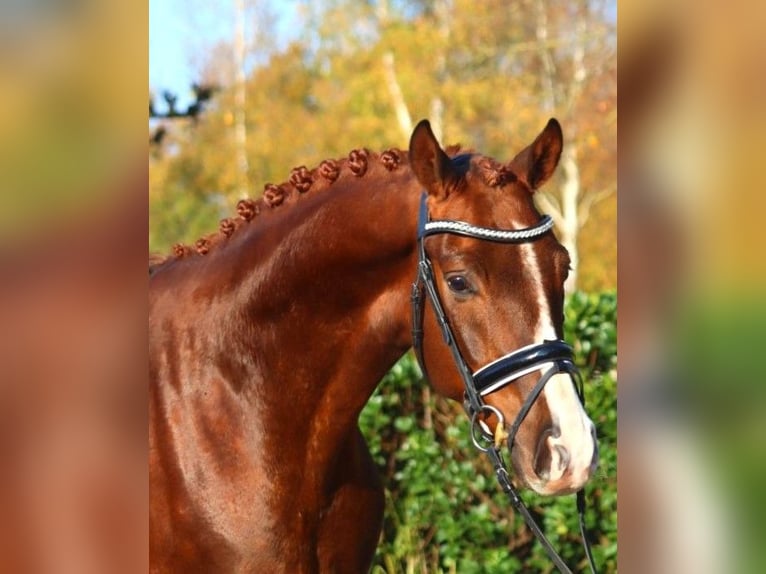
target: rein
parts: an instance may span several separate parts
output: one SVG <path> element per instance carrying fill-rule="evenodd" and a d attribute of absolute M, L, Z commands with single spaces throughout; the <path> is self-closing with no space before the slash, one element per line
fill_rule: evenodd
<path fill-rule="evenodd" d="M 425 250 L 424 240 L 428 236 L 445 233 L 504 243 L 521 243 L 536 240 L 552 228 L 553 222 L 547 214 L 535 226 L 520 230 L 503 230 L 480 227 L 462 221 L 442 220 L 430 221 L 426 202 L 427 194 L 423 193 L 421 197 L 418 225 L 418 272 L 411 292 L 413 346 L 423 375 L 428 378 L 422 345 L 425 298 L 430 301 L 445 343 L 450 350 L 465 387 L 464 407 L 471 420 L 471 438 L 475 447 L 488 456 L 493 466 L 497 480 L 513 506 L 523 517 L 526 523 L 543 546 L 550 559 L 563 574 L 572 574 L 536 522 L 513 486 L 500 447 L 506 439 L 511 450 L 518 430 L 548 381 L 557 373 L 569 374 L 575 383 L 580 401 L 584 403 L 582 378 L 573 362 L 572 348 L 563 341 L 555 340 L 527 346 L 512 352 L 472 372 L 459 349 L 447 316 L 435 285 L 433 268 Z M 510 429 L 510 433 L 505 433 L 505 418 L 500 410 L 484 402 L 483 397 L 507 386 L 522 376 L 545 368 L 549 365 L 525 400 Z M 585 528 L 585 496 L 582 488 L 576 495 L 581 537 L 591 571 L 595 574 L 596 570 Z M 498 420 L 494 437 L 480 418 L 484 415 L 495 415 Z"/>

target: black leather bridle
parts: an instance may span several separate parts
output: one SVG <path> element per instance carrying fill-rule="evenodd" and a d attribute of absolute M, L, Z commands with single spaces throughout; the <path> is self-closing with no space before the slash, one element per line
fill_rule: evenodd
<path fill-rule="evenodd" d="M 511 384 L 524 375 L 546 369 L 524 401 L 507 435 L 508 446 L 512 450 L 518 430 L 548 381 L 555 375 L 561 373 L 569 374 L 575 383 L 579 398 L 583 401 L 582 380 L 574 363 L 572 348 L 561 340 L 546 341 L 518 349 L 497 359 L 473 372 L 462 355 L 435 285 L 433 268 L 425 249 L 425 238 L 432 235 L 448 233 L 489 241 L 518 244 L 535 240 L 551 230 L 553 223 L 549 216 L 543 216 L 539 223 L 532 227 L 520 230 L 504 230 L 481 227 L 461 221 L 445 220 L 430 221 L 427 206 L 427 193 L 423 193 L 421 198 L 417 233 L 418 269 L 411 296 L 413 345 L 417 359 L 424 376 L 428 378 L 423 351 L 423 335 L 424 299 L 429 299 L 446 345 L 450 350 L 465 387 L 464 407 L 471 420 L 471 438 L 476 448 L 487 454 L 493 465 L 498 482 L 516 510 L 522 514 L 523 518 L 545 549 L 548 555 L 562 573 L 572 573 L 552 546 L 526 507 L 512 484 L 500 447 L 505 437 L 496 430 L 494 437 L 483 423 L 483 416 L 496 415 L 497 429 L 504 430 L 505 422 L 503 412 L 483 401 L 484 397 Z M 583 489 L 576 493 L 581 535 L 591 571 L 595 574 L 596 570 L 584 525 L 585 500 Z"/>

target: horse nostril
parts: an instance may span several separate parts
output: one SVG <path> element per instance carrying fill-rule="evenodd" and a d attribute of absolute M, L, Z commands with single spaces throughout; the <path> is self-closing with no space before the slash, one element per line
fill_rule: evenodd
<path fill-rule="evenodd" d="M 552 436 L 550 431 L 546 431 L 543 435 L 538 445 L 534 463 L 534 469 L 536 474 L 542 479 L 546 481 L 550 480 L 552 472 L 557 476 L 561 475 L 568 467 L 571 460 L 571 455 L 567 448 L 560 444 L 550 446 L 546 439 Z"/>
<path fill-rule="evenodd" d="M 534 460 L 534 470 L 538 477 L 546 481 L 549 481 L 552 461 L 552 452 L 547 443 L 547 439 L 552 435 L 552 429 L 549 429 L 543 432 L 538 442 Z"/>
<path fill-rule="evenodd" d="M 565 447 L 561 445 L 556 445 L 553 447 L 559 457 L 558 471 L 564 471 L 569 465 L 571 458 L 569 451 Z"/>

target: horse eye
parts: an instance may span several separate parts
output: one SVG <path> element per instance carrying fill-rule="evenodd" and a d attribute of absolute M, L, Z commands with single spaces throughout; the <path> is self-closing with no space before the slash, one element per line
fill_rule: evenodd
<path fill-rule="evenodd" d="M 463 294 L 467 293 L 470 289 L 468 282 L 464 276 L 456 275 L 448 278 L 447 283 L 449 287 L 452 291 L 456 293 Z"/>

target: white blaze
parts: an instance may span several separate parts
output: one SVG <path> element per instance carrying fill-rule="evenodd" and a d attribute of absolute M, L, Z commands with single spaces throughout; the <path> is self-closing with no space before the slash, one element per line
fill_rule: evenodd
<path fill-rule="evenodd" d="M 553 447 L 557 445 L 563 446 L 570 455 L 569 468 L 573 482 L 584 482 L 592 470 L 591 465 L 595 463 L 594 459 L 595 437 L 594 426 L 583 409 L 570 376 L 563 374 L 553 376 L 545 385 L 543 392 L 550 410 L 553 423 L 559 427 L 561 434 L 556 438 L 551 437 L 546 440 L 551 448 L 552 458 L 549 481 L 561 478 L 566 468 L 560 468 L 559 451 Z M 532 243 L 521 243 L 521 247 L 523 260 L 532 279 L 539 312 L 539 316 L 535 331 L 535 344 L 541 343 L 545 340 L 556 340 L 557 336 L 551 317 L 550 309 L 544 292 L 541 268 Z M 543 366 L 543 372 L 551 365 Z"/>

